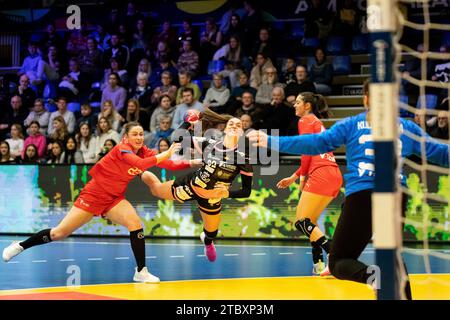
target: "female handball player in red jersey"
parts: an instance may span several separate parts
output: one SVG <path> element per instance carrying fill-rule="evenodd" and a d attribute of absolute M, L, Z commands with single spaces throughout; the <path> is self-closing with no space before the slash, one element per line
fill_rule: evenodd
<path fill-rule="evenodd" d="M 318 218 L 331 201 L 338 195 L 342 182 L 342 176 L 339 169 L 332 152 L 322 154 L 313 156 L 307 155 L 301 155 L 301 165 L 299 169 L 289 177 L 282 179 L 277 184 L 278 188 L 286 188 L 300 177 L 300 183 L 299 187 L 302 192 L 296 211 L 296 218 L 295 227 L 309 238 L 312 247 L 313 269 L 313 273 L 321 276 L 330 275 L 328 270 L 323 262 L 322 249 L 328 254 L 330 249 L 330 244 L 324 234 L 317 225 Z M 299 135 L 319 133 L 326 130 L 319 118 L 328 118 L 328 106 L 323 96 L 309 92 L 302 92 L 296 99 L 294 106 L 296 111 L 296 115 L 300 118 L 298 124 Z"/>
<path fill-rule="evenodd" d="M 193 172 L 174 180 L 162 183 L 155 175 L 149 172 L 144 172 L 140 178 L 149 186 L 151 194 L 157 197 L 170 200 L 176 200 L 181 203 L 188 201 L 196 201 L 203 220 L 204 229 L 200 237 L 205 246 L 204 251 L 208 260 L 212 262 L 216 260 L 216 251 L 213 241 L 217 235 L 221 218 L 222 198 L 245 198 L 250 196 L 252 187 L 253 168 L 249 160 L 248 149 L 249 143 L 244 143 L 242 124 L 240 119 L 227 115 L 220 115 L 208 109 L 199 114 L 203 131 L 218 124 L 226 124 L 223 137 L 214 139 L 193 136 L 189 144 L 203 156 L 203 166 Z M 237 175 L 241 175 L 242 187 L 238 190 L 228 190 Z M 195 120 L 191 122 L 189 114 L 182 127 L 187 128 L 197 121 L 198 117 L 192 116 Z"/>
<path fill-rule="evenodd" d="M 8 261 L 23 251 L 31 247 L 63 239 L 69 236 L 76 230 L 90 221 L 95 216 L 103 216 L 115 223 L 126 227 L 130 232 L 130 242 L 137 264 L 133 280 L 137 282 L 158 283 L 159 278 L 151 274 L 145 266 L 145 244 L 143 228 L 139 217 L 135 209 L 125 198 L 125 192 L 129 182 L 137 175 L 154 165 L 172 170 L 189 168 L 195 161 L 184 160 L 175 162 L 168 159 L 180 149 L 180 144 L 175 143 L 166 151 L 159 154 L 144 145 L 144 130 L 138 122 L 130 122 L 124 126 L 124 136 L 120 144 L 116 146 L 89 171 L 92 178 L 83 189 L 68 213 L 56 228 L 41 230 L 23 242 L 14 242 L 3 250 L 3 260 Z"/>

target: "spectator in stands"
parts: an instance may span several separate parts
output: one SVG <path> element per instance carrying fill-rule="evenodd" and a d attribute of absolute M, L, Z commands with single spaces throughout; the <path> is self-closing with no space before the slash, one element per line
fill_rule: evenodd
<path fill-rule="evenodd" d="M 214 54 L 220 47 L 222 43 L 222 34 L 218 28 L 215 21 L 213 17 L 208 17 L 205 22 L 205 29 L 202 33 L 200 37 L 200 46 L 199 50 L 200 64 L 200 72 L 206 73 L 208 64 L 212 59 Z"/>
<path fill-rule="evenodd" d="M 253 88 L 258 89 L 262 82 L 262 81 L 264 74 L 265 69 L 269 68 L 269 67 L 273 68 L 274 67 L 271 60 L 263 53 L 258 53 L 256 57 L 256 65 L 252 68 L 250 78 L 250 84 Z"/>
<path fill-rule="evenodd" d="M 253 122 L 251 116 L 248 114 L 242 114 L 242 116 L 240 118 L 242 124 L 242 128 L 245 133 L 247 133 L 253 130 Z"/>
<path fill-rule="evenodd" d="M 103 74 L 103 69 L 102 67 L 103 63 L 102 58 L 102 54 L 98 47 L 97 41 L 92 37 L 87 38 L 87 49 L 80 53 L 80 56 L 78 57 L 79 65 L 81 72 L 85 73 L 89 78 L 90 82 L 97 82 L 101 81 Z"/>
<path fill-rule="evenodd" d="M 254 98 L 252 94 L 248 92 L 244 92 L 242 95 L 242 104 L 237 110 L 233 112 L 233 115 L 239 118 L 243 116 L 241 115 L 247 114 L 252 118 L 254 127 L 256 129 L 260 129 L 262 122 L 263 112 L 262 108 L 254 103 Z"/>
<path fill-rule="evenodd" d="M 178 60 L 176 67 L 180 72 L 188 72 L 190 73 L 192 77 L 194 77 L 198 74 L 199 70 L 199 58 L 198 53 L 192 50 L 192 45 L 189 40 L 185 40 L 184 42 L 183 40 L 183 51 L 179 57 Z"/>
<path fill-rule="evenodd" d="M 219 49 L 214 55 L 213 60 L 224 60 L 224 70 L 220 71 L 224 77 L 228 77 L 230 81 L 231 90 L 238 86 L 239 80 L 239 73 L 243 70 L 247 70 L 248 67 L 251 66 L 249 59 L 243 55 L 243 51 L 240 40 L 237 36 L 231 36 L 228 43 Z"/>
<path fill-rule="evenodd" d="M 124 23 L 127 27 L 129 30 L 137 24 L 139 20 L 143 20 L 144 16 L 137 10 L 136 5 L 133 1 L 128 1 L 127 8 L 127 12 L 124 18 Z"/>
<path fill-rule="evenodd" d="M 57 48 L 53 46 L 48 48 L 47 55 L 40 62 L 38 68 L 37 78 L 34 80 L 34 84 L 37 85 L 41 84 L 43 80 L 46 80 L 48 84 L 54 83 L 59 80 L 60 76 L 60 72 L 62 67 L 60 54 Z M 32 83 L 33 85 L 33 80 Z"/>
<path fill-rule="evenodd" d="M 81 116 L 77 119 L 76 124 L 76 130 L 80 129 L 79 128 L 82 123 L 86 123 L 90 126 L 91 132 L 95 130 L 97 123 L 98 117 L 93 113 L 91 105 L 88 103 L 86 103 L 81 105 Z"/>
<path fill-rule="evenodd" d="M 161 153 L 169 149 L 170 145 L 171 144 L 169 139 L 165 138 L 162 138 L 158 143 L 158 153 Z"/>
<path fill-rule="evenodd" d="M 274 87 L 282 87 L 283 85 L 278 82 L 277 71 L 274 67 L 269 67 L 264 70 L 264 74 L 262 82 L 257 91 L 255 102 L 258 104 L 267 104 L 271 103 L 272 99 L 272 91 Z M 284 96 L 284 91 L 283 94 Z"/>
<path fill-rule="evenodd" d="M 308 74 L 310 80 L 314 83 L 317 93 L 324 95 L 329 95 L 332 91 L 331 87 L 333 76 L 333 68 L 332 64 L 326 61 L 326 57 L 323 49 L 318 47 L 315 51 L 315 63 L 311 67 Z"/>
<path fill-rule="evenodd" d="M 179 87 L 177 91 L 176 100 L 176 104 L 180 104 L 183 103 L 183 93 L 185 88 L 189 88 L 193 90 L 193 97 L 196 101 L 200 98 L 201 94 L 200 90 L 197 84 L 191 82 L 191 75 L 187 72 L 179 72 L 178 76 L 180 86 Z"/>
<path fill-rule="evenodd" d="M 77 143 L 75 138 L 71 136 L 70 135 L 66 141 L 65 148 L 65 149 L 62 155 L 63 163 L 66 164 L 77 164 L 84 163 L 83 157 L 81 152 L 77 149 Z"/>
<path fill-rule="evenodd" d="M 16 159 L 20 158 L 24 148 L 24 137 L 22 129 L 22 125 L 16 123 L 11 126 L 11 130 L 10 134 L 11 138 L 5 140 L 7 141 L 10 147 L 10 153 L 13 158 Z"/>
<path fill-rule="evenodd" d="M 308 76 L 307 71 L 305 66 L 301 65 L 296 67 L 296 82 L 292 82 L 285 87 L 285 93 L 286 99 L 289 104 L 293 105 L 297 96 L 302 92 L 311 92 L 316 93 L 316 90 L 314 84 L 308 80 Z"/>
<path fill-rule="evenodd" d="M 179 37 L 178 38 L 178 43 L 179 53 L 183 53 L 183 42 L 186 41 L 190 41 L 193 51 L 197 51 L 199 46 L 198 39 L 199 41 L 199 36 L 196 30 L 193 28 L 191 19 L 185 18 L 182 22 L 182 32 L 181 32 Z"/>
<path fill-rule="evenodd" d="M 154 50 L 150 55 L 147 51 L 147 56 L 151 56 L 155 67 L 163 60 L 167 60 L 171 66 L 172 65 L 176 64 L 174 62 L 175 58 L 173 53 L 172 53 L 171 49 L 165 41 L 159 41 L 157 45 L 155 52 Z"/>
<path fill-rule="evenodd" d="M 24 143 L 24 147 L 25 151 L 28 145 L 34 145 L 37 150 L 37 154 L 39 158 L 44 158 L 47 148 L 47 143 L 46 138 L 42 133 L 40 130 L 40 125 L 38 121 L 32 121 L 29 126 L 29 136 L 25 139 Z"/>
<path fill-rule="evenodd" d="M 122 115 L 123 120 L 122 125 L 125 125 L 126 123 L 133 122 L 137 122 L 141 125 L 145 132 L 149 132 L 150 119 L 149 115 L 146 110 L 143 110 L 140 106 L 140 102 L 136 99 L 129 99 L 127 103 L 127 106 L 126 111 Z"/>
<path fill-rule="evenodd" d="M 437 60 L 434 60 L 433 67 L 433 72 L 431 78 L 431 80 L 436 81 L 438 81 L 442 83 L 449 83 L 450 81 L 450 59 L 441 59 Z M 438 49 L 440 53 L 444 54 L 448 53 L 448 49 L 446 46 L 442 46 Z"/>
<path fill-rule="evenodd" d="M 36 164 L 40 163 L 40 158 L 38 154 L 38 151 L 35 145 L 33 144 L 28 144 L 24 150 L 22 157 L 22 161 L 21 162 L 25 164 Z"/>
<path fill-rule="evenodd" d="M 152 48 L 156 48 L 160 44 L 158 43 L 163 42 L 166 44 L 167 48 L 176 48 L 177 40 L 177 36 L 175 31 L 171 26 L 171 21 L 167 20 L 163 22 L 162 27 L 162 31 L 152 39 Z M 155 57 L 158 58 L 160 57 Z"/>
<path fill-rule="evenodd" d="M 78 60 L 72 57 L 69 61 L 69 73 L 61 79 L 63 80 L 59 84 L 59 95 L 65 96 L 69 101 L 73 101 L 79 97 L 86 97 L 91 85 L 89 80 L 89 76 L 80 71 Z"/>
<path fill-rule="evenodd" d="M 262 53 L 273 62 L 275 61 L 275 48 L 270 37 L 269 29 L 265 27 L 262 27 L 259 32 L 259 36 L 258 39 L 253 45 L 251 56 L 252 59 L 256 59 L 256 57 L 258 53 Z"/>
<path fill-rule="evenodd" d="M 151 76 L 150 83 L 153 88 L 155 88 L 162 85 L 161 77 L 163 72 L 169 72 L 171 76 L 171 80 L 174 86 L 175 85 L 176 85 L 178 73 L 178 71 L 171 63 L 167 57 L 164 57 L 160 59 L 159 64 L 154 70 Z"/>
<path fill-rule="evenodd" d="M 102 59 L 105 64 L 104 68 L 110 68 L 111 58 L 115 58 L 118 63 L 123 67 L 126 67 L 129 60 L 129 49 L 125 46 L 120 43 L 120 35 L 116 32 L 111 35 L 110 43 L 111 41 L 111 46 L 104 51 L 103 55 L 103 59 Z"/>
<path fill-rule="evenodd" d="M 296 62 L 294 57 L 287 57 L 286 62 L 280 78 L 280 82 L 286 85 L 292 82 L 296 82 Z"/>
<path fill-rule="evenodd" d="M 58 78 L 58 73 L 55 65 L 56 61 L 52 57 L 50 53 L 56 52 L 56 48 L 51 46 L 52 51 L 49 50 L 49 58 L 53 59 L 48 62 L 44 61 L 38 52 L 38 48 L 36 43 L 30 42 L 28 46 L 29 55 L 25 58 L 22 66 L 18 73 L 19 75 L 24 74 L 28 76 L 30 81 L 32 85 L 40 85 L 44 79 L 44 77 L 52 82 Z"/>
<path fill-rule="evenodd" d="M 97 162 L 101 160 L 109 151 L 117 145 L 116 141 L 112 139 L 107 139 L 104 143 L 104 144 L 100 151 L 97 155 L 95 159 L 95 162 Z"/>
<path fill-rule="evenodd" d="M 49 22 L 51 23 L 48 23 L 46 28 L 46 32 L 43 36 L 41 42 L 44 48 L 47 49 L 52 46 L 57 48 L 59 52 L 63 52 L 65 45 L 64 46 L 64 41 L 56 32 L 56 28 L 54 22 Z"/>
<path fill-rule="evenodd" d="M 137 71 L 135 77 L 131 79 L 130 84 L 130 89 L 134 88 L 137 84 L 137 75 L 140 73 L 146 73 L 148 76 L 148 81 L 150 84 L 150 80 L 152 76 L 152 67 L 150 61 L 146 58 L 142 58 L 144 59 L 141 59 L 138 65 Z"/>
<path fill-rule="evenodd" d="M 175 129 L 171 128 L 172 118 L 170 118 L 170 117 L 165 115 L 160 117 L 159 127 L 158 128 L 155 133 L 152 133 L 150 138 L 149 140 L 148 147 L 153 149 L 158 147 L 158 143 L 159 141 L 164 138 L 166 139 L 170 139 L 170 137 L 174 130 Z"/>
<path fill-rule="evenodd" d="M 49 164 L 63 164 L 64 162 L 63 154 L 64 152 L 64 145 L 62 141 L 56 140 L 51 145 L 51 149 L 46 163 Z"/>
<path fill-rule="evenodd" d="M 127 93 L 125 89 L 121 86 L 121 82 L 120 77 L 117 73 L 110 73 L 108 80 L 108 85 L 102 92 L 101 105 L 107 100 L 111 100 L 116 110 L 120 112 L 123 108 L 125 104 Z"/>
<path fill-rule="evenodd" d="M 101 117 L 98 122 L 97 129 L 97 135 L 95 144 L 97 149 L 96 150 L 95 154 L 97 155 L 101 152 L 106 140 L 111 139 L 118 143 L 120 142 L 120 136 L 117 131 L 113 130 L 111 126 L 111 124 L 107 118 L 103 117 Z"/>
<path fill-rule="evenodd" d="M 10 149 L 9 144 L 5 141 L 1 141 L 0 144 L 0 157 L 1 155 L 0 162 L 3 163 L 14 163 L 15 161 L 14 157 L 10 154 Z"/>
<path fill-rule="evenodd" d="M 36 94 L 34 90 L 29 86 L 30 82 L 29 77 L 25 74 L 24 74 L 20 76 L 19 81 L 19 85 L 15 90 L 13 93 L 13 96 L 16 95 L 21 97 L 22 101 L 23 108 L 28 109 L 26 110 L 31 109 L 36 98 Z"/>
<path fill-rule="evenodd" d="M 80 29 L 75 29 L 71 31 L 70 32 L 69 39 L 67 43 L 66 50 L 67 54 L 68 52 L 69 57 L 78 57 L 82 51 L 86 50 L 87 46 L 87 39 L 89 34 L 87 28 L 87 23 L 86 21 L 82 21 Z"/>
<path fill-rule="evenodd" d="M 167 116 L 171 118 L 173 118 L 173 117 L 175 110 L 175 106 L 172 105 L 172 99 L 173 98 L 166 94 L 164 94 L 160 96 L 159 101 L 159 105 L 155 110 L 151 116 L 150 125 L 150 131 L 151 133 L 155 133 L 160 122 L 160 120 L 163 116 Z"/>
<path fill-rule="evenodd" d="M 33 81 L 34 81 L 40 78 L 37 76 L 39 63 L 42 58 L 38 52 L 38 48 L 37 43 L 30 41 L 28 45 L 28 50 L 29 54 L 24 60 L 21 68 L 18 72 L 18 75 L 24 74 L 28 74 L 27 75 L 34 85 Z"/>
<path fill-rule="evenodd" d="M 213 73 L 213 79 L 211 87 L 207 91 L 205 97 L 203 101 L 205 108 L 209 108 L 215 112 L 219 114 L 225 112 L 225 106 L 230 96 L 230 91 L 227 87 L 223 85 L 223 76 L 219 73 Z"/>
<path fill-rule="evenodd" d="M 0 120 L 0 140 L 4 140 L 9 132 L 12 124 L 17 123 L 22 124 L 28 115 L 28 110 L 22 107 L 22 99 L 16 95 L 11 98 L 10 102 L 10 106 L 11 106 L 7 112 L 3 113 L 0 117 L 3 116 Z"/>
<path fill-rule="evenodd" d="M 114 106 L 113 102 L 110 100 L 106 100 L 102 103 L 101 107 L 101 111 L 98 115 L 98 119 L 105 117 L 108 120 L 110 124 L 112 129 L 118 132 L 120 131 L 121 124 L 125 121 L 123 117 L 119 114 Z"/>
<path fill-rule="evenodd" d="M 143 19 L 139 19 L 134 26 L 135 29 L 133 35 L 133 39 L 131 47 L 131 54 L 135 56 L 140 58 L 141 57 L 145 54 L 145 50 L 148 46 L 149 44 L 149 40 L 147 36 L 148 33 L 146 29 L 147 29 L 145 23 Z"/>
<path fill-rule="evenodd" d="M 264 117 L 263 121 L 262 128 L 267 129 L 278 129 L 281 136 L 292 135 L 297 134 L 297 120 L 294 108 L 286 104 L 284 100 L 285 96 L 283 87 L 274 87 L 271 94 L 272 95 L 270 103 L 263 106 L 264 112 Z"/>
<path fill-rule="evenodd" d="M 96 139 L 93 135 L 93 131 L 92 131 L 90 126 L 86 123 L 81 123 L 79 127 L 79 132 L 76 136 L 76 140 L 78 145 L 78 148 L 82 155 L 83 163 L 89 164 L 95 162 L 96 153 Z"/>
<path fill-rule="evenodd" d="M 162 96 L 164 95 L 168 95 L 169 96 L 171 101 L 175 101 L 176 100 L 177 88 L 176 86 L 172 84 L 172 74 L 168 71 L 164 71 L 161 75 L 161 85 L 156 87 L 153 92 L 151 99 L 152 104 L 154 105 L 158 105 Z"/>
<path fill-rule="evenodd" d="M 194 109 L 201 112 L 205 110 L 205 109 L 202 103 L 198 102 L 194 95 L 194 91 L 191 87 L 186 87 L 182 89 L 182 103 L 177 105 L 174 114 L 172 122 L 172 129 L 178 129 L 183 122 L 184 124 L 184 119 L 186 112 L 190 109 Z"/>
<path fill-rule="evenodd" d="M 111 37 L 110 35 L 102 24 L 97 24 L 96 26 L 96 30 L 95 30 L 91 33 L 91 37 L 95 39 L 99 50 L 102 52 L 109 48 L 109 45 Z"/>
<path fill-rule="evenodd" d="M 259 9 L 257 1 L 252 0 L 244 1 L 245 16 L 242 19 L 242 25 L 245 38 L 242 43 L 246 45 L 245 49 L 249 54 L 251 51 L 252 45 L 257 39 L 259 29 L 260 30 L 262 23 L 262 14 L 260 9 Z"/>
<path fill-rule="evenodd" d="M 138 72 L 136 79 L 137 83 L 135 87 L 130 89 L 129 97 L 133 99 L 137 99 L 142 109 L 148 110 L 150 114 L 154 108 L 152 105 L 152 95 L 153 91 L 149 84 L 148 79 L 149 79 L 148 74 L 143 72 Z"/>
<path fill-rule="evenodd" d="M 49 124 L 50 117 L 50 113 L 44 108 L 44 101 L 41 99 L 37 99 L 34 101 L 34 105 L 33 112 L 32 110 L 24 121 L 24 124 L 26 128 L 30 127 L 32 122 L 36 121 L 39 123 L 40 131 L 44 136 L 47 133 Z M 30 134 L 29 130 L 27 134 Z"/>
<path fill-rule="evenodd" d="M 72 134 L 74 131 L 76 122 L 76 118 L 72 112 L 67 110 L 67 99 L 64 97 L 59 97 L 57 101 L 57 106 L 58 110 L 54 112 L 51 113 L 49 121 L 48 134 L 48 135 L 52 135 L 54 131 L 54 127 L 49 124 L 52 124 L 54 119 L 59 116 L 63 118 L 69 134 Z"/>
<path fill-rule="evenodd" d="M 241 71 L 239 74 L 239 86 L 233 89 L 231 94 L 231 98 L 236 100 L 237 101 L 241 101 L 242 99 L 242 94 L 245 92 L 249 92 L 254 96 L 256 96 L 257 90 L 251 86 L 249 84 L 249 80 L 248 75 L 245 71 Z"/>
<path fill-rule="evenodd" d="M 105 68 L 104 77 L 102 88 L 103 89 L 107 87 L 108 83 L 109 76 L 114 73 L 118 74 L 120 78 L 121 82 L 120 86 L 124 87 L 128 87 L 128 71 L 125 69 L 123 67 L 120 63 L 116 58 L 111 58 L 110 61 L 110 68 L 106 69 Z"/>
<path fill-rule="evenodd" d="M 65 145 L 66 139 L 68 138 L 69 134 L 66 123 L 63 117 L 61 116 L 57 116 L 51 121 L 52 125 L 52 133 L 48 135 L 48 140 L 49 142 L 47 146 L 47 149 L 52 149 L 52 144 L 57 141 L 61 142 L 62 145 Z"/>
<path fill-rule="evenodd" d="M 439 111 L 437 118 L 437 124 L 430 129 L 430 134 L 431 136 L 436 138 L 448 140 L 449 138 L 449 129 L 447 112 L 445 111 Z"/>
<path fill-rule="evenodd" d="M 240 16 L 235 13 L 230 16 L 229 22 L 229 26 L 228 30 L 224 33 L 223 30 L 223 39 L 224 43 L 228 43 L 231 37 L 234 36 L 239 38 L 240 39 L 244 39 L 245 35 L 244 34 L 243 27 L 242 25 Z M 221 29 L 222 31 L 222 27 L 221 25 Z"/>

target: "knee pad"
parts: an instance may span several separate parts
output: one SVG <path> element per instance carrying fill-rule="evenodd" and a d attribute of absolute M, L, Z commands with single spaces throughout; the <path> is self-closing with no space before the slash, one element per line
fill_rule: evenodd
<path fill-rule="evenodd" d="M 304 218 L 306 219 L 301 219 L 296 221 L 295 226 L 298 230 L 304 234 L 309 238 L 311 235 L 311 234 L 316 226 L 309 218 Z"/>

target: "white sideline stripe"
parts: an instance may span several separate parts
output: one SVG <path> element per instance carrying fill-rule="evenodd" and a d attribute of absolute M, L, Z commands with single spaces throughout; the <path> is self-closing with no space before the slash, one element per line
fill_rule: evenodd
<path fill-rule="evenodd" d="M 197 255 L 197 257 L 205 257 L 207 255 Z"/>
<path fill-rule="evenodd" d="M 7 264 L 17 264 L 20 262 L 18 261 L 11 261 L 7 262 Z"/>
<path fill-rule="evenodd" d="M 86 260 L 91 261 L 100 261 L 104 259 L 100 258 L 89 258 Z"/>
<path fill-rule="evenodd" d="M 264 256 L 267 254 L 265 253 L 253 253 L 250 255 L 257 256 Z"/>
<path fill-rule="evenodd" d="M 157 256 L 146 256 L 146 259 L 153 259 L 157 258 Z"/>
<path fill-rule="evenodd" d="M 71 262 L 76 260 L 74 259 L 61 259 L 58 261 L 63 262 Z"/>
<path fill-rule="evenodd" d="M 32 263 L 45 263 L 48 261 L 46 260 L 33 260 Z"/>
<path fill-rule="evenodd" d="M 239 254 L 235 253 L 231 253 L 227 254 L 224 254 L 224 256 L 239 256 Z"/>
<path fill-rule="evenodd" d="M 183 258 L 186 256 L 182 255 L 173 255 L 175 256 L 170 256 L 170 258 Z"/>
<path fill-rule="evenodd" d="M 115 257 L 116 260 L 127 260 L 130 258 L 128 257 Z"/>
<path fill-rule="evenodd" d="M 293 255 L 293 253 L 291 252 L 280 252 L 279 255 Z"/>

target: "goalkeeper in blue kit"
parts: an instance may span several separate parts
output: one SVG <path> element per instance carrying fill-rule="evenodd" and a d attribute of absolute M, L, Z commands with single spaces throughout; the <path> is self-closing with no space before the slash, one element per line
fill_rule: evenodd
<path fill-rule="evenodd" d="M 332 275 L 339 279 L 367 283 L 371 275 L 366 264 L 358 260 L 359 257 L 372 238 L 372 206 L 371 197 L 374 187 L 374 149 L 370 123 L 369 98 L 369 81 L 365 81 L 363 89 L 364 93 L 364 104 L 367 111 L 355 116 L 346 118 L 338 122 L 325 132 L 316 134 L 282 137 L 269 136 L 262 132 L 254 131 L 247 135 L 249 139 L 254 145 L 271 148 L 282 153 L 314 155 L 332 151 L 342 145 L 346 145 L 347 172 L 344 176 L 345 184 L 345 198 L 341 214 L 339 218 L 333 238 L 329 259 L 329 268 Z M 425 149 L 428 161 L 444 167 L 448 167 L 449 161 L 449 146 L 432 139 L 421 128 L 411 121 L 400 118 L 399 123 L 399 145 L 402 159 L 414 154 L 421 156 L 421 143 L 406 135 L 407 131 L 418 137 L 426 137 Z M 406 280 L 403 292 L 407 300 L 412 298 L 409 280 Z M 402 214 L 405 215 L 406 207 L 406 196 L 402 197 Z M 405 178 L 402 174 L 402 184 L 406 184 Z"/>

